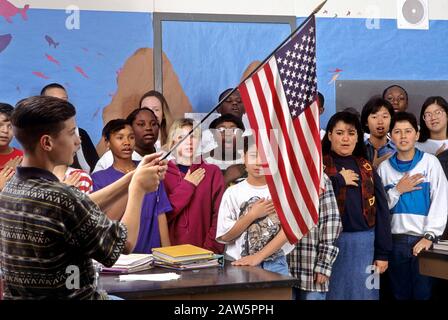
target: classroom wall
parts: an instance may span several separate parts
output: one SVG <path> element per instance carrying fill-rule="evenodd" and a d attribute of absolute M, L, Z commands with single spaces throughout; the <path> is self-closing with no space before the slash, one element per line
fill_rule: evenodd
<path fill-rule="evenodd" d="M 147 86 L 152 86 L 152 61 L 134 77 L 122 76 L 121 85 L 119 79 L 124 66 L 135 64 L 124 71 L 133 72 L 141 59 L 151 60 L 154 42 L 153 12 L 295 16 L 298 24 L 320 1 L 291 0 L 275 1 L 262 0 L 258 1 L 157 0 L 151 1 L 132 0 L 94 1 L 39 0 L 31 1 L 0 0 L 20 8 L 9 23 L 5 18 L 11 13 L 0 11 L 0 100 L 14 104 L 21 98 L 38 93 L 42 86 L 50 82 L 60 82 L 67 87 L 71 99 L 78 109 L 78 125 L 88 130 L 94 142 L 98 142 L 104 121 L 120 113 L 116 109 L 125 104 L 127 109 L 134 104 L 137 96 Z M 389 0 L 363 1 L 330 0 L 317 18 L 317 44 L 318 88 L 326 96 L 326 111 L 322 119 L 323 126 L 335 110 L 335 80 L 447 80 L 448 62 L 444 56 L 448 48 L 448 2 L 441 0 L 431 0 L 429 11 L 431 21 L 429 30 L 398 30 L 396 24 L 396 1 Z M 190 21 L 184 22 L 164 22 L 162 26 L 162 40 L 164 56 L 164 68 L 168 65 L 171 76 L 169 83 L 164 83 L 164 88 L 182 96 L 181 100 L 173 100 L 171 108 L 204 113 L 214 106 L 221 91 L 238 83 L 245 70 L 252 62 L 263 59 L 290 31 L 289 25 L 277 23 L 229 23 Z M 69 30 L 65 25 L 73 21 L 73 11 L 65 12 L 73 4 L 80 9 L 80 28 Z M 27 21 L 19 13 L 27 3 L 31 7 L 26 11 Z M 50 39 L 59 44 L 55 48 Z"/>
<path fill-rule="evenodd" d="M 95 144 L 100 138 L 103 124 L 102 111 L 105 106 L 110 103 L 117 90 L 117 77 L 124 63 L 138 48 L 152 47 L 153 40 L 151 15 L 147 13 L 127 12 L 81 11 L 81 26 L 79 30 L 70 30 L 65 27 L 66 20 L 69 16 L 64 10 L 36 9 L 30 5 L 25 21 L 19 14 L 12 17 L 12 24 L 5 21 L 0 11 L 0 35 L 10 34 L 12 38 L 9 44 L 0 54 L 0 101 L 15 105 L 17 101 L 25 97 L 39 94 L 42 87 L 50 82 L 59 82 L 67 88 L 69 99 L 76 105 L 78 125 L 87 130 Z"/>

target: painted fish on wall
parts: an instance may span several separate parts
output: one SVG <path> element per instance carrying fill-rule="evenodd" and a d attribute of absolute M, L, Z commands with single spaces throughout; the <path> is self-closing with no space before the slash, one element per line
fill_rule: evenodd
<path fill-rule="evenodd" d="M 27 20 L 27 10 L 29 9 L 29 5 L 27 3 L 22 9 L 18 8 L 10 2 L 6 0 L 0 0 L 0 16 L 3 16 L 8 23 L 12 23 L 12 17 L 16 15 L 16 14 L 20 14 L 21 15 L 23 20 Z"/>
<path fill-rule="evenodd" d="M 12 39 L 12 35 L 10 34 L 6 34 L 4 35 L 0 35 L 0 53 L 7 48 L 10 43 Z"/>

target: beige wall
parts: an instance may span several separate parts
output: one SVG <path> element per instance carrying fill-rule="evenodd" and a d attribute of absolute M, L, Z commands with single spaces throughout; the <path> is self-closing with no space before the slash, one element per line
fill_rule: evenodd
<path fill-rule="evenodd" d="M 223 1 L 213 0 L 103 0 L 99 1 L 91 0 L 9 0 L 14 4 L 21 7 L 28 3 L 32 8 L 55 9 L 64 9 L 71 5 L 77 6 L 83 10 L 121 11 L 138 12 L 167 12 L 190 13 L 231 14 L 289 15 L 306 16 L 323 0 L 227 0 Z M 379 18 L 395 19 L 397 10 L 397 0 L 329 0 L 318 16 L 345 18 L 372 18 L 372 12 L 379 12 Z M 429 7 L 430 19 L 443 20 L 448 20 L 448 0 L 429 0 Z"/>

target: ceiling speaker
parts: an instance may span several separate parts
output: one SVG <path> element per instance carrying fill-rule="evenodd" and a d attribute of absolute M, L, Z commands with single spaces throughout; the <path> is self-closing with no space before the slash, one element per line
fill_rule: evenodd
<path fill-rule="evenodd" d="M 429 30 L 429 19 L 428 0 L 397 0 L 397 27 L 400 29 L 420 29 Z"/>

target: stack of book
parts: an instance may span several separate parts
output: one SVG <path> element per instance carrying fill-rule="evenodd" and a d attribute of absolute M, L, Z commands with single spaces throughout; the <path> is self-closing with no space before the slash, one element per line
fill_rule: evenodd
<path fill-rule="evenodd" d="M 132 254 L 126 255 L 122 254 L 113 266 L 109 268 L 105 267 L 102 267 L 101 272 L 108 273 L 119 273 L 124 274 L 147 270 L 152 268 L 154 260 L 152 254 Z"/>
<path fill-rule="evenodd" d="M 439 240 L 438 242 L 433 244 L 433 249 L 439 250 L 448 251 L 448 240 Z"/>
<path fill-rule="evenodd" d="M 189 244 L 180 245 L 158 248 L 153 248 L 154 265 L 166 268 L 178 270 L 187 270 L 211 267 L 216 267 L 222 265 L 223 261 L 223 257 L 220 255 L 216 255 L 211 251 Z"/>

